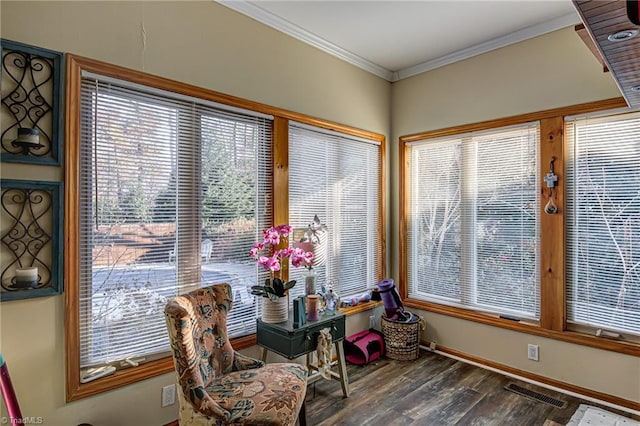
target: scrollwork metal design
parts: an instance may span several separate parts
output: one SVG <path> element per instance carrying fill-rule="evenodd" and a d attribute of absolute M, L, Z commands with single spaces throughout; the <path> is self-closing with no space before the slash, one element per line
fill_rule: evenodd
<path fill-rule="evenodd" d="M 2 97 L 2 103 L 12 115 L 14 122 L 3 131 L 1 137 L 4 149 L 9 152 L 29 154 L 39 156 L 45 156 L 50 154 L 51 146 L 51 137 L 43 126 L 39 125 L 40 120 L 47 114 L 52 111 L 52 107 L 40 90 L 53 78 L 53 61 L 23 52 L 11 51 L 4 54 L 2 60 L 2 71 L 16 86 L 6 95 Z M 24 147 L 17 147 L 13 144 L 6 143 L 12 138 L 5 137 L 11 133 L 16 133 L 19 127 L 31 128 L 40 130 L 41 143 L 32 148 L 28 146 Z"/>
<path fill-rule="evenodd" d="M 1 100 L 4 128 L 0 136 L 3 160 L 23 162 L 37 162 L 49 164 L 58 164 L 58 146 L 61 140 L 60 95 L 62 53 L 55 52 L 2 39 L 2 58 L 1 62 L 2 80 Z M 16 140 L 19 128 L 35 129 L 39 132 L 39 143 L 26 143 Z"/>
<path fill-rule="evenodd" d="M 2 180 L 2 191 L 0 197 L 0 205 L 2 216 L 2 233 L 0 240 L 2 247 L 2 271 L 0 275 L 0 295 L 3 300 L 25 297 L 31 297 L 31 295 L 8 297 L 9 293 L 24 292 L 42 293 L 37 295 L 54 294 L 59 292 L 59 257 L 61 248 L 59 244 L 60 220 L 60 183 L 54 182 L 46 183 L 23 181 Z M 16 269 L 23 269 L 29 267 L 38 267 L 38 282 L 36 286 L 26 289 L 22 286 L 16 285 Z"/>
<path fill-rule="evenodd" d="M 3 192 L 0 201 L 3 211 L 12 219 L 12 224 L 2 236 L 1 241 L 9 250 L 14 259 L 3 269 L 0 279 L 2 283 L 2 289 L 6 291 L 14 291 L 15 277 L 7 279 L 6 275 L 13 272 L 16 268 L 37 267 L 39 271 L 39 278 L 38 287 L 45 287 L 51 284 L 51 269 L 39 256 L 43 248 L 51 241 L 52 237 L 40 222 L 50 210 L 52 205 L 51 192 L 39 189 L 26 189 L 10 188 Z"/>
<path fill-rule="evenodd" d="M 14 123 L 2 132 L 2 141 L 10 139 L 5 136 L 10 132 L 17 132 L 18 128 L 23 127 L 40 130 L 41 143 L 34 149 L 27 147 L 20 147 L 24 154 L 30 154 L 40 156 L 48 155 L 51 151 L 51 136 L 47 133 L 46 129 L 38 124 L 42 118 L 52 110 L 51 104 L 47 101 L 41 90 L 53 77 L 53 61 L 48 59 L 22 52 L 10 51 L 2 56 L 2 72 L 12 81 L 15 86 L 7 95 L 2 97 L 2 103 L 13 116 Z M 10 147 L 5 143 L 3 146 L 6 150 L 15 154 L 21 151 L 13 151 L 15 144 Z"/>

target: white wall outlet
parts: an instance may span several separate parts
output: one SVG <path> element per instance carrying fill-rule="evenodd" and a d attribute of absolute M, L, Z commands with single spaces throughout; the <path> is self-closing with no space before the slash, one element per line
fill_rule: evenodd
<path fill-rule="evenodd" d="M 530 360 L 539 361 L 539 346 L 537 345 L 532 344 L 528 344 L 528 359 Z"/>
<path fill-rule="evenodd" d="M 436 343 L 435 341 L 431 341 L 429 345 L 430 350 L 434 351 L 435 349 L 436 351 Z"/>
<path fill-rule="evenodd" d="M 161 407 L 166 407 L 175 404 L 176 392 L 176 386 L 177 385 L 173 384 L 172 385 L 166 386 L 162 388 L 162 400 Z"/>
<path fill-rule="evenodd" d="M 373 315 L 369 317 L 369 328 L 374 330 L 376 323 L 375 315 L 374 317 Z"/>

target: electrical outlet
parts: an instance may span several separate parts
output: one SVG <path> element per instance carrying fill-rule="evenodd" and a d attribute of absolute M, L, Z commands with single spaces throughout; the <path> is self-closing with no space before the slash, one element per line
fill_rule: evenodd
<path fill-rule="evenodd" d="M 369 327 L 370 329 L 374 329 L 376 324 L 375 315 L 374 317 L 373 315 L 369 317 Z"/>
<path fill-rule="evenodd" d="M 539 346 L 537 345 L 532 344 L 528 344 L 528 359 L 530 360 L 539 361 Z"/>
<path fill-rule="evenodd" d="M 434 351 L 436 348 L 436 343 L 435 341 L 431 341 L 429 346 L 430 350 Z"/>
<path fill-rule="evenodd" d="M 177 385 L 173 384 L 172 385 L 166 386 L 162 388 L 162 400 L 161 407 L 166 407 L 175 404 L 176 392 L 176 386 Z"/>

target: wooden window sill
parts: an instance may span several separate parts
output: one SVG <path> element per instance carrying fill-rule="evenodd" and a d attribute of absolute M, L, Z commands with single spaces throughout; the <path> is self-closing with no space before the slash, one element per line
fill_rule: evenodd
<path fill-rule="evenodd" d="M 357 304 L 358 305 L 343 308 L 339 308 L 339 312 L 343 313 L 347 316 L 355 315 L 355 314 L 373 309 L 379 306 L 381 306 L 384 304 L 380 301 L 368 301 L 370 302 L 365 302 Z"/>
<path fill-rule="evenodd" d="M 405 307 L 420 309 L 425 311 L 454 317 L 506 329 L 530 334 L 581 345 L 589 346 L 594 348 L 611 351 L 633 356 L 637 356 L 640 352 L 640 344 L 624 341 L 602 338 L 587 334 L 570 331 L 558 331 L 542 328 L 538 323 L 527 321 L 516 321 L 500 318 L 499 316 L 466 309 L 433 303 L 415 299 L 405 299 L 404 302 Z"/>

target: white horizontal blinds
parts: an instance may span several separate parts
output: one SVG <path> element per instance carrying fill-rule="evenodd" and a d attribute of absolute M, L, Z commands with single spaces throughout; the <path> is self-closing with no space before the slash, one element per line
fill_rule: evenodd
<path fill-rule="evenodd" d="M 380 147 L 375 141 L 368 141 L 334 133 L 330 133 L 291 122 L 289 133 L 289 212 L 290 224 L 295 228 L 307 228 L 316 214 L 328 230 L 328 253 L 325 265 L 313 267 L 317 273 L 316 288 L 327 281 L 332 281 L 338 294 L 344 296 L 359 294 L 376 283 L 377 261 L 380 245 L 378 234 Z M 303 269 L 291 268 L 289 277 L 303 283 L 302 275 Z M 294 287 L 293 295 L 304 293 L 304 285 Z"/>
<path fill-rule="evenodd" d="M 538 245 L 537 181 L 537 155 L 539 136 L 537 123 L 520 126 L 417 142 L 409 145 L 410 173 L 408 255 L 409 296 L 456 306 L 463 306 L 485 311 L 514 314 L 524 317 L 538 318 L 539 309 L 537 261 Z"/>
<path fill-rule="evenodd" d="M 230 332 L 237 335 L 254 331 L 255 309 L 245 288 L 257 280 L 257 270 L 245 254 L 271 212 L 268 201 L 270 192 L 270 122 L 265 119 L 220 111 L 187 99 L 178 100 L 160 91 L 149 92 L 110 80 L 106 83 L 94 75 L 82 80 L 80 190 L 81 219 L 80 314 L 81 366 L 85 366 L 131 358 L 144 362 L 155 354 L 169 351 L 163 310 L 167 297 L 205 285 L 228 281 L 233 287 L 237 309 L 232 310 Z M 242 180 L 233 174 L 243 172 Z M 245 192 L 237 191 L 241 184 Z M 240 245 L 245 251 L 240 257 Z"/>
<path fill-rule="evenodd" d="M 441 299 L 456 303 L 461 301 L 460 281 L 461 267 L 461 204 L 461 139 L 453 138 L 435 142 L 427 142 L 411 146 L 410 153 L 410 179 L 408 235 L 408 269 L 409 297 Z"/>
<path fill-rule="evenodd" d="M 272 173 L 271 124 L 269 120 L 221 113 L 211 109 L 201 109 L 202 153 L 202 168 L 201 172 L 202 206 L 201 210 L 203 247 L 202 268 L 203 282 L 209 284 L 224 282 L 231 284 L 234 296 L 234 305 L 227 318 L 228 333 L 232 337 L 250 334 L 255 332 L 257 306 L 255 297 L 250 294 L 249 288 L 269 276 L 262 268 L 258 269 L 255 261 L 247 254 L 254 242 L 262 239 L 262 230 L 270 226 L 272 216 L 271 191 Z M 213 248 L 207 260 L 206 244 L 211 241 Z"/>
<path fill-rule="evenodd" d="M 471 282 L 475 281 L 476 285 L 471 302 L 480 309 L 495 312 L 512 313 L 520 317 L 539 318 L 538 244 L 539 240 L 538 163 L 539 131 L 537 123 L 513 129 L 499 130 L 472 137 L 474 158 L 467 165 L 475 168 L 475 174 L 469 173 L 475 207 L 465 210 L 466 220 L 474 224 L 473 228 L 465 228 L 472 232 L 466 239 L 475 243 L 475 271 L 466 279 Z"/>
<path fill-rule="evenodd" d="M 82 366 L 168 350 L 168 345 L 162 312 L 166 298 L 177 294 L 176 271 L 168 262 L 168 255 L 175 242 L 175 202 L 163 203 L 165 188 L 170 185 L 176 169 L 176 145 L 178 129 L 178 110 L 165 102 L 86 78 L 82 83 L 80 189 L 81 264 L 80 269 L 80 333 Z"/>
<path fill-rule="evenodd" d="M 606 117 L 569 119 L 566 123 L 567 147 L 567 296 L 567 318 L 571 324 L 617 331 L 623 335 L 640 335 L 640 113 L 628 113 Z"/>

